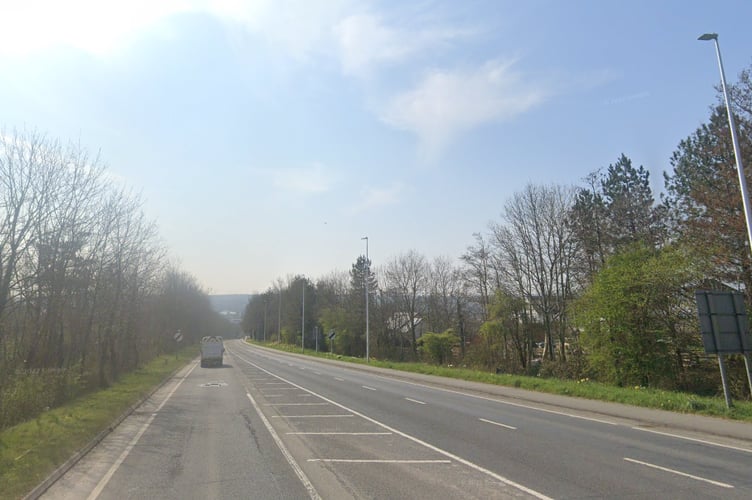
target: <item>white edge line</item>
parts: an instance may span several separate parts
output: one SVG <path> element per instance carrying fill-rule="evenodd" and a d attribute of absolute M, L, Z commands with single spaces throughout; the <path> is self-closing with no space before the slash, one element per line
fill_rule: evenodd
<path fill-rule="evenodd" d="M 319 398 L 354 414 L 385 429 L 434 451 L 475 470 L 485 474 L 493 478 L 502 483 L 527 493 L 542 500 L 553 500 L 552 498 L 500 475 L 492 471 L 440 448 L 385 424 L 323 396 L 311 390 L 298 385 L 265 369 L 241 356 L 236 354 L 238 358 L 252 366 L 264 372 L 303 390 Z"/>
<path fill-rule="evenodd" d="M 517 430 L 517 428 L 513 426 L 490 420 L 483 418 L 479 418 L 480 421 L 498 426 L 513 430 Z"/>
<path fill-rule="evenodd" d="M 96 500 L 117 470 L 124 461 L 153 421 L 158 413 L 161 409 L 183 382 L 198 365 L 194 364 L 177 383 L 170 391 L 158 407 L 153 411 L 149 417 L 110 468 L 97 484 L 93 491 L 88 495 L 87 500 Z"/>
<path fill-rule="evenodd" d="M 263 414 L 259 406 L 250 393 L 245 393 L 278 447 L 308 492 L 309 495 L 312 500 L 321 500 L 321 498 L 312 484 L 306 475 L 289 452 L 268 420 Z"/>
<path fill-rule="evenodd" d="M 676 434 L 670 433 L 649 429 L 634 426 L 632 429 L 640 431 L 652 433 L 685 440 L 696 442 L 703 444 L 725 448 L 748 453 L 752 453 L 752 449 L 738 447 L 696 438 L 689 437 Z"/>
<path fill-rule="evenodd" d="M 406 397 L 403 398 L 406 400 L 415 403 L 423 405 L 425 405 L 428 403 L 414 399 Z"/>
<path fill-rule="evenodd" d="M 630 462 L 667 472 L 673 473 L 682 476 L 708 483 L 721 487 L 726 488 L 734 488 L 734 486 L 729 484 L 716 481 L 668 468 L 646 462 L 624 457 L 624 460 Z"/>

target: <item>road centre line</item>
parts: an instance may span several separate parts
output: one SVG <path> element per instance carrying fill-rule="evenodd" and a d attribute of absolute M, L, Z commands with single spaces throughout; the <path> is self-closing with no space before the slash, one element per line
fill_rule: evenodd
<path fill-rule="evenodd" d="M 243 357 L 238 355 L 238 358 L 250 365 L 268 374 L 299 388 L 304 391 L 345 410 L 406 439 L 410 440 L 466 466 L 491 477 L 502 483 L 517 489 L 542 500 L 554 500 L 544 494 L 513 481 L 492 471 L 470 461 L 413 436 L 381 422 L 364 414 L 351 409 L 346 406 L 336 402 L 313 391 L 305 388 L 267 370 Z"/>
<path fill-rule="evenodd" d="M 374 463 L 397 464 L 448 464 L 453 463 L 449 460 L 443 460 L 441 459 L 437 460 L 403 459 L 334 459 L 314 458 L 306 461 L 311 462 L 346 463 Z"/>
<path fill-rule="evenodd" d="M 720 482 L 697 476 L 676 470 L 645 462 L 625 457 L 624 458 L 625 461 L 657 469 L 663 471 L 673 473 L 685 477 L 712 484 L 720 487 L 727 488 L 734 488 L 734 486 L 729 484 Z"/>
<path fill-rule="evenodd" d="M 182 378 L 178 380 L 177 384 L 173 387 L 156 409 L 152 413 L 114 463 L 97 484 L 93 491 L 88 495 L 87 500 L 95 500 L 101 493 L 117 470 L 124 461 L 153 421 L 158 413 L 180 386 L 188 377 L 198 364 L 194 364 Z"/>
<path fill-rule="evenodd" d="M 363 385 L 364 386 L 360 386 L 363 388 L 371 391 L 376 391 L 376 389 L 368 386 Z"/>
<path fill-rule="evenodd" d="M 482 418 L 479 418 L 480 421 L 498 426 L 513 430 L 517 430 L 517 428 L 516 427 L 486 419 Z"/>
<path fill-rule="evenodd" d="M 640 431 L 647 432 L 670 437 L 691 441 L 696 442 L 703 444 L 725 448 L 748 453 L 752 453 L 752 449 L 738 447 L 709 441 L 680 435 L 676 434 L 670 433 L 634 426 L 632 429 Z"/>
<path fill-rule="evenodd" d="M 392 432 L 287 432 L 286 435 L 329 435 L 360 436 L 373 436 L 392 435 Z"/>
<path fill-rule="evenodd" d="M 426 403 L 422 401 L 416 400 L 411 398 L 405 397 L 404 399 L 411 402 L 423 405 L 426 405 Z"/>
<path fill-rule="evenodd" d="M 285 458 L 306 489 L 311 500 L 321 500 L 321 498 L 312 484 L 306 475 L 289 452 L 268 420 L 261 411 L 258 405 L 250 393 L 246 393 L 248 398 L 262 421 Z"/>
<path fill-rule="evenodd" d="M 344 382 L 344 379 L 338 377 L 334 377 L 335 380 L 339 381 Z"/>

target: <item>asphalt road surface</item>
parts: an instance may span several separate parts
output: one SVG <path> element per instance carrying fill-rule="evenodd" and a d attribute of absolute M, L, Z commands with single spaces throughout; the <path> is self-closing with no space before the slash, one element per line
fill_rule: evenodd
<path fill-rule="evenodd" d="M 471 498 L 752 498 L 752 441 L 705 436 L 642 425 L 628 417 L 610 416 L 480 393 L 475 390 L 452 389 L 392 376 L 250 346 L 238 341 L 228 341 L 224 367 L 204 370 L 192 362 L 47 491 L 45 499 L 97 499 L 153 498 L 186 499 L 256 498 L 261 499 L 352 498 L 416 499 Z"/>

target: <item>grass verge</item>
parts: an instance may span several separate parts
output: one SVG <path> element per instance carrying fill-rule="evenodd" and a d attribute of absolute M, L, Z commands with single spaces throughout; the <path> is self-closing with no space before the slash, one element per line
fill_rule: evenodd
<path fill-rule="evenodd" d="M 617 387 L 584 379 L 579 381 L 493 373 L 466 368 L 431 365 L 426 363 L 384 361 L 371 358 L 370 365 L 384 368 L 512 387 L 541 392 L 597 400 L 620 403 L 635 406 L 667 410 L 677 412 L 698 414 L 752 422 L 752 401 L 735 401 L 732 408 L 726 408 L 724 399 L 720 397 L 705 397 L 687 393 L 640 387 Z M 364 359 L 306 350 L 304 354 L 318 357 L 363 364 L 366 364 Z M 301 347 L 283 344 L 257 342 L 258 344 L 283 351 L 301 353 Z"/>
<path fill-rule="evenodd" d="M 188 346 L 177 355 L 167 355 L 158 357 L 140 369 L 123 376 L 121 380 L 107 389 L 86 395 L 67 404 L 43 413 L 38 417 L 6 429 L 0 433 L 0 498 L 20 498 L 30 491 L 77 451 L 81 449 L 100 432 L 107 428 L 113 421 L 177 369 L 196 357 L 196 346 Z"/>

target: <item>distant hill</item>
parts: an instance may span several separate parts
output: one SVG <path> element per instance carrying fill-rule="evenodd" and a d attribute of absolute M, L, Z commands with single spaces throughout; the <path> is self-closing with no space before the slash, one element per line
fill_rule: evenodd
<path fill-rule="evenodd" d="M 228 294 L 226 295 L 209 295 L 209 299 L 213 310 L 220 312 L 234 312 L 238 317 L 242 317 L 246 306 L 249 300 L 254 295 L 246 294 Z"/>

